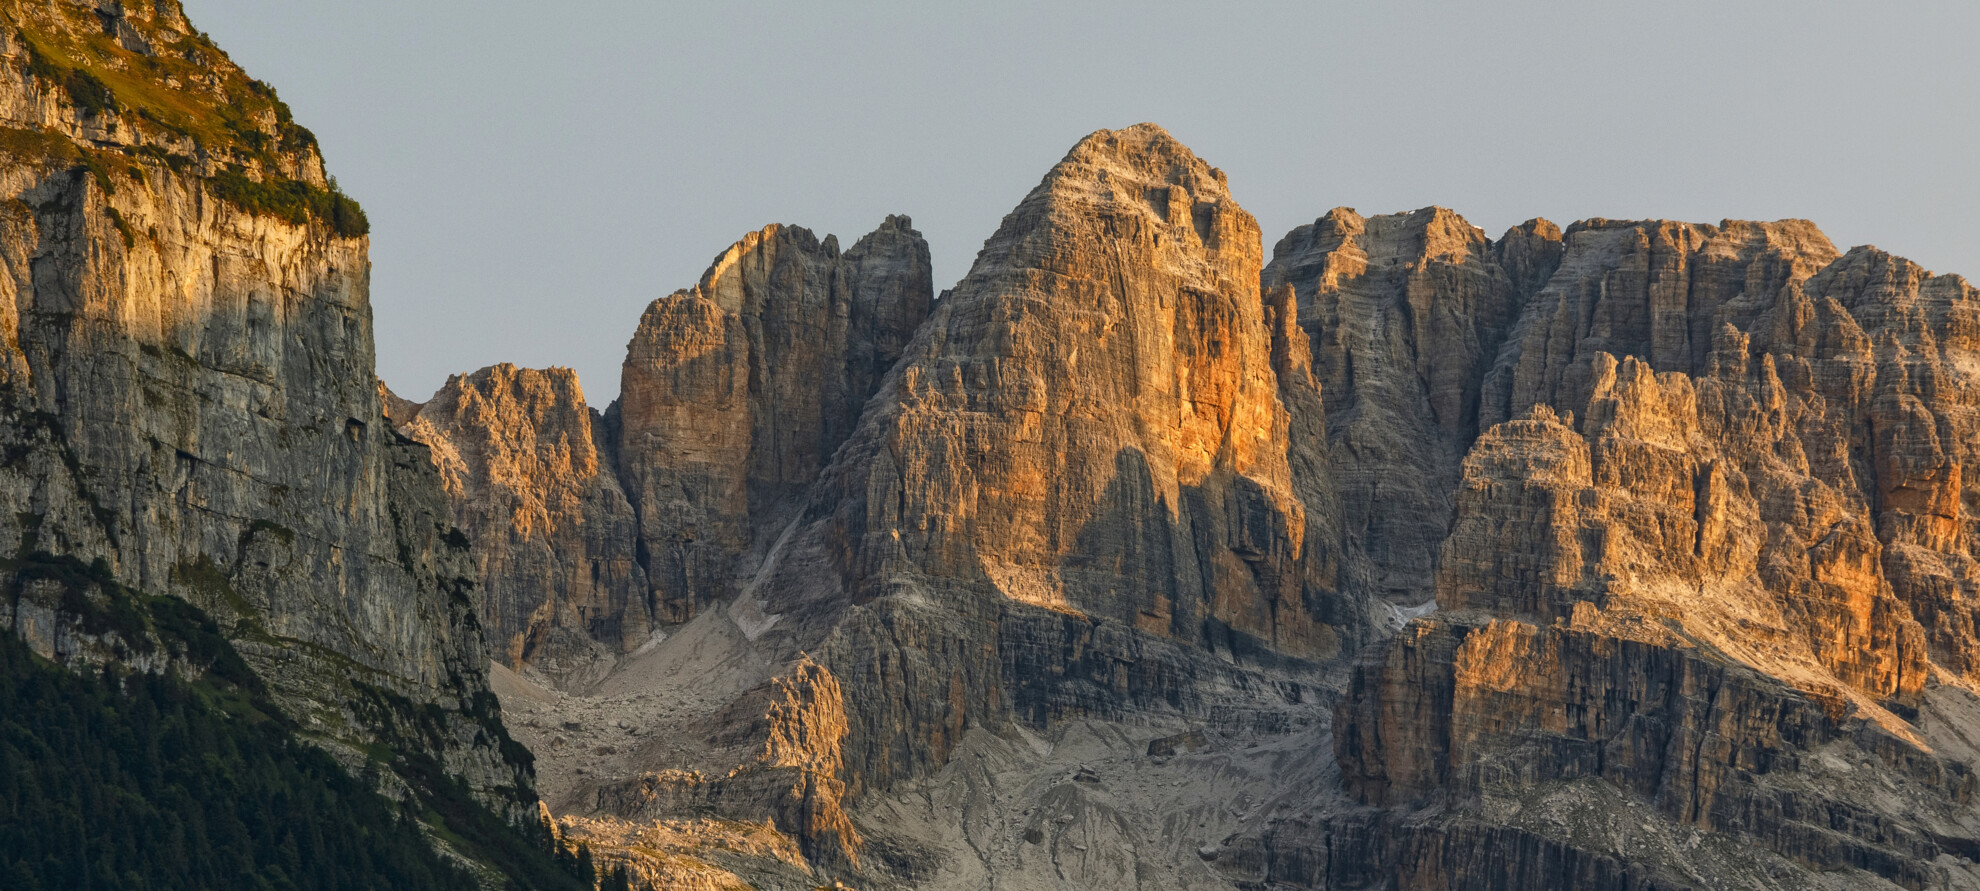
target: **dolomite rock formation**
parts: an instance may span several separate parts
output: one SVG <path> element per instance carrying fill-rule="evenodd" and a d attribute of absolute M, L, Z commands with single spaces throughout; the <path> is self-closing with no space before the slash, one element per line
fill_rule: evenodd
<path fill-rule="evenodd" d="M 745 237 L 719 256 L 696 287 L 653 301 L 628 348 L 621 398 L 602 415 L 587 408 L 575 376 L 565 368 L 536 371 L 501 364 L 451 381 L 425 404 L 385 396 L 400 432 L 432 447 L 459 526 L 473 538 L 484 622 L 495 659 L 577 689 L 597 680 L 615 661 L 709 604 L 726 599 L 748 551 L 780 532 L 924 317 L 931 301 L 928 247 L 905 216 L 891 216 L 848 251 L 799 227 L 771 226 Z"/>
<path fill-rule="evenodd" d="M 1970 552 L 1962 482 L 1971 422 L 1974 289 L 1867 247 L 1840 256 L 1809 223 L 1618 223 L 1596 220 L 1569 228 L 1557 271 L 1527 301 L 1482 387 L 1479 437 L 1466 453 L 1435 575 L 1438 612 L 1364 655 L 1335 720 L 1345 799 L 1328 818 L 1291 821 L 1234 846 L 1234 878 L 1352 888 L 1393 871 L 1400 887 L 1972 887 L 1980 884 L 1973 813 Z"/>
<path fill-rule="evenodd" d="M 1333 506 L 1303 504 L 1288 454 L 1290 416 L 1281 400 L 1258 284 L 1257 225 L 1229 197 L 1222 176 L 1152 124 L 1088 136 L 1009 215 L 962 282 L 942 301 L 813 495 L 813 521 L 765 568 L 764 611 L 792 615 L 794 636 L 819 612 L 854 604 L 823 642 L 823 660 L 857 701 L 882 703 L 855 714 L 847 745 L 856 774 L 878 784 L 940 765 L 967 726 L 1018 718 L 1042 727 L 1057 718 L 1167 704 L 1199 708 L 1197 683 L 1232 673 L 1228 662 L 1195 658 L 1209 652 L 1320 661 L 1343 655 L 1362 639 L 1362 604 L 1336 588 L 1334 550 L 1322 518 Z"/>
<path fill-rule="evenodd" d="M 678 623 L 732 594 L 739 556 L 778 530 L 859 418 L 860 411 L 928 311 L 932 293 L 928 248 L 907 217 L 893 216 L 842 254 L 833 235 L 821 241 L 804 228 L 774 225 L 747 236 L 719 256 L 696 287 L 653 301 L 627 348 L 618 415 L 625 484 L 639 515 L 639 541 L 657 620 Z"/>
<path fill-rule="evenodd" d="M 602 420 L 636 521 L 656 637 L 586 691 L 504 688 L 544 764 L 546 796 L 568 830 L 651 876 L 728 876 L 770 889 L 848 879 L 862 887 L 1759 888 L 1980 888 L 1974 562 L 1968 509 L 1980 307 L 1972 287 L 1866 247 L 1841 254 L 1808 223 L 1528 222 L 1493 240 L 1447 209 L 1366 218 L 1342 208 L 1286 235 L 1263 268 L 1257 230 L 1217 173 L 1152 124 L 1084 139 L 1005 220 L 962 282 L 929 309 L 920 241 L 894 220 L 846 254 L 798 229 L 766 228 L 723 255 L 697 288 L 654 303 L 629 349 L 623 402 Z M 529 455 L 560 454 L 567 437 L 532 412 Z M 544 500 L 550 477 L 516 474 L 519 498 Z M 445 439 L 474 440 L 472 412 Z"/>
<path fill-rule="evenodd" d="M 432 759 L 494 806 L 522 817 L 534 812 L 527 765 L 509 751 L 487 677 L 465 550 L 449 543 L 446 503 L 425 448 L 397 435 L 383 417 L 374 370 L 365 237 L 357 207 L 329 190 L 316 144 L 265 86 L 250 80 L 188 24 L 174 1 L 139 4 L 7 4 L 0 41 L 0 365 L 0 536 L 12 557 L 0 565 L 0 623 L 46 657 L 77 666 L 116 660 L 141 671 L 165 668 L 113 632 L 93 628 L 59 586 L 30 580 L 29 563 L 96 564 L 104 574 L 83 598 L 102 598 L 110 581 L 147 595 L 178 595 L 211 615 L 304 734 L 400 796 L 407 785 L 366 758 L 381 751 Z M 273 193 L 303 204 L 269 207 Z"/>
<path fill-rule="evenodd" d="M 843 255 L 801 230 L 772 226 L 720 257 L 699 287 L 655 302 L 629 348 L 622 403 L 607 415 L 620 431 L 620 475 L 636 507 L 662 635 L 582 696 L 504 681 L 524 738 L 544 753 L 546 798 L 571 826 L 652 875 L 669 866 L 622 843 L 674 825 L 730 836 L 706 818 L 765 822 L 794 839 L 811 877 L 916 884 L 996 871 L 1006 858 L 1093 879 L 1119 863 L 1084 859 L 1089 833 L 1161 843 L 1149 867 L 1189 888 L 1224 884 L 1180 830 L 1123 824 L 1119 807 L 1010 748 L 1019 737 L 1120 720 L 1155 721 L 1163 734 L 1193 739 L 1187 722 L 1216 721 L 1221 739 L 1310 733 L 1323 717 L 1326 673 L 1377 633 L 1375 612 L 1343 573 L 1321 393 L 1289 288 L 1262 295 L 1257 225 L 1229 197 L 1222 176 L 1152 124 L 1088 137 L 1042 181 L 987 244 L 970 276 L 925 314 L 926 250 L 899 217 Z M 987 846 L 973 855 L 887 820 L 860 825 L 853 805 L 893 789 L 956 783 L 945 767 L 969 752 L 1005 764 L 997 778 L 958 789 L 986 818 L 969 831 Z M 1206 794 L 1247 801 L 1275 780 L 1263 756 L 1229 769 L 1250 779 Z M 789 865 L 746 868 L 718 857 L 705 863 L 781 887 Z M 1138 733 L 1104 744 L 1129 766 L 1149 750 Z M 982 835 L 1023 811 L 1035 826 L 1018 837 Z"/>
<path fill-rule="evenodd" d="M 620 485 L 602 416 L 587 407 L 575 374 L 568 369 L 530 370 L 504 364 L 453 378 L 400 426 L 403 433 L 430 446 L 450 503 L 454 525 L 470 532 L 482 623 L 493 657 L 513 666 L 529 665 L 550 676 L 580 681 L 601 675 L 619 655 L 646 641 L 652 630 L 644 571 L 636 558 L 637 523 Z"/>
<path fill-rule="evenodd" d="M 1435 552 L 1448 527 L 1459 462 L 1477 432 L 1481 381 L 1526 295 L 1551 272 L 1560 252 L 1559 231 L 1544 221 L 1531 221 L 1497 243 L 1443 207 L 1366 219 L 1343 207 L 1283 237 L 1263 273 L 1266 288 L 1291 287 L 1296 296 L 1298 322 L 1312 344 L 1315 375 L 1325 403 L 1332 471 L 1352 552 L 1366 556 L 1373 583 L 1394 602 L 1413 606 L 1430 598 Z"/>

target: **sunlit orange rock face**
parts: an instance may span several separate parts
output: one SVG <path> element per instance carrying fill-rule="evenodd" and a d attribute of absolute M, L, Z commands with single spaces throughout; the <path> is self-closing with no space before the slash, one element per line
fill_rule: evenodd
<path fill-rule="evenodd" d="M 694 288 L 654 302 L 629 348 L 622 401 L 589 428 L 634 512 L 652 635 L 623 677 L 676 679 L 647 707 L 622 676 L 611 706 L 663 730 L 573 782 L 548 755 L 549 798 L 590 819 L 771 821 L 818 871 L 913 887 L 981 887 L 981 875 L 1038 887 L 1223 886 L 1428 889 L 1973 887 L 1980 728 L 1972 524 L 1980 304 L 1972 287 L 1866 247 L 1839 253 L 1811 223 L 1527 222 L 1494 239 L 1443 207 L 1371 218 L 1339 208 L 1281 238 L 1270 259 L 1222 174 L 1152 124 L 1087 136 L 1010 212 L 957 287 L 927 302 L 926 247 L 896 218 L 848 252 L 795 228 L 771 227 L 737 242 Z M 1187 797 L 1171 792 L 1199 769 L 1215 777 Z M 637 836 L 599 822 L 595 838 Z"/>
<path fill-rule="evenodd" d="M 1280 401 L 1258 284 L 1258 226 L 1229 196 L 1221 176 L 1156 127 L 1095 134 L 1078 145 L 1008 219 L 911 348 L 879 412 L 870 418 L 856 445 L 876 453 L 845 469 L 862 477 L 859 510 L 840 509 L 836 523 L 851 545 L 844 568 L 856 596 L 869 597 L 898 573 L 975 583 L 1019 603 L 1100 616 L 1159 635 L 1196 642 L 1208 622 L 1288 654 L 1334 656 L 1341 641 L 1303 605 L 1305 588 L 1331 581 L 1314 558 L 1332 543 L 1309 539 L 1309 522 L 1288 462 L 1288 412 Z"/>
<path fill-rule="evenodd" d="M 1223 176 L 1153 124 L 1093 134 L 1079 143 L 1007 217 L 964 279 L 941 299 L 822 480 L 806 524 L 766 566 L 759 592 L 767 611 L 791 618 L 770 633 L 814 639 L 823 626 L 824 657 L 855 702 L 847 761 L 867 783 L 882 784 L 940 766 L 968 728 L 1019 719 L 1041 727 L 1086 715 L 1117 716 L 1145 706 L 1202 711 L 1214 679 L 1243 671 L 1226 660 L 1267 655 L 1313 665 L 1342 658 L 1368 636 L 1363 603 L 1340 589 L 1336 530 L 1304 334 L 1291 325 L 1268 326 L 1257 224 L 1230 197 Z M 1296 431 L 1288 401 L 1301 399 L 1315 411 Z"/>

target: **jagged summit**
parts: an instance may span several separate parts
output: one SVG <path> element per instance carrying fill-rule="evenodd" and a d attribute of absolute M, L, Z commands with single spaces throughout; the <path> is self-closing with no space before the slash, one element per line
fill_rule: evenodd
<path fill-rule="evenodd" d="M 1082 239 L 1101 251 L 1111 246 L 1101 233 L 1117 233 L 1131 240 L 1153 239 L 1142 260 L 1170 267 L 1208 288 L 1219 288 L 1219 277 L 1233 281 L 1254 275 L 1260 252 L 1257 223 L 1230 198 L 1223 173 L 1207 164 L 1156 124 L 1142 124 L 1122 130 L 1099 130 L 1081 140 L 1005 218 L 999 230 L 988 239 L 963 282 L 1036 268 L 1059 271 L 1051 257 L 1037 254 L 1040 247 Z"/>
<path fill-rule="evenodd" d="M 503 364 L 453 379 L 412 418 L 397 421 L 405 433 L 430 445 L 454 499 L 456 522 L 473 533 L 486 589 L 482 612 L 499 662 L 580 689 L 664 627 L 730 598 L 740 558 L 790 515 L 928 311 L 933 294 L 927 246 L 906 215 L 891 215 L 847 250 L 801 226 L 773 224 L 749 233 L 718 255 L 695 285 L 652 301 L 628 346 L 619 399 L 602 414 L 589 411 L 574 375 L 566 369 L 526 370 Z"/>
<path fill-rule="evenodd" d="M 1157 123 L 1145 122 L 1117 130 L 1098 130 L 1081 139 L 1046 176 L 1047 181 L 1095 176 L 1098 171 L 1133 170 L 1138 179 L 1189 187 L 1194 191 L 1212 192 L 1211 182 L 1221 195 L 1227 179 L 1222 171 L 1211 166 Z"/>
<path fill-rule="evenodd" d="M 1972 871 L 1945 860 L 1975 828 L 1935 778 L 1968 776 L 1980 757 L 1957 741 L 1979 661 L 1966 498 L 1973 290 L 1869 248 L 1841 254 L 1808 222 L 1528 221 L 1492 238 L 1447 207 L 1371 216 L 1339 207 L 1279 238 L 1267 264 L 1258 230 L 1217 171 L 1153 124 L 1085 137 L 1011 211 L 947 299 L 929 305 L 919 237 L 894 217 L 847 252 L 794 227 L 766 227 L 725 252 L 697 286 L 655 301 L 628 351 L 626 401 L 602 419 L 641 527 L 636 561 L 652 574 L 655 634 L 577 705 L 528 693 L 532 720 L 655 726 L 668 744 L 612 742 L 610 758 L 546 758 L 545 782 L 569 826 L 664 876 L 676 861 L 631 851 L 651 820 L 714 812 L 790 833 L 752 881 L 796 861 L 914 887 L 1116 887 L 1128 876 L 1183 887 L 1353 887 L 1393 874 L 1421 887 L 1500 888 L 1502 875 L 1647 889 L 1788 875 L 1790 885 L 1947 884 Z M 1903 805 L 1858 806 L 1873 789 L 1892 789 Z M 869 376 L 840 391 L 833 376 L 852 367 Z M 1630 825 L 1622 842 L 1587 829 Z"/>

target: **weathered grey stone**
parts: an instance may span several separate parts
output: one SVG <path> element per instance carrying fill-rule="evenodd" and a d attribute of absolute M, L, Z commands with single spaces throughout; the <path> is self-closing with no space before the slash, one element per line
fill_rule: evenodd
<path fill-rule="evenodd" d="M 28 72 L 28 33 L 48 53 L 83 53 L 111 68 L 139 63 L 100 42 L 104 25 L 93 9 L 67 4 L 15 4 L 0 56 L 0 329 L 0 537 L 11 553 L 102 562 L 116 582 L 147 594 L 177 594 L 212 614 L 301 729 L 356 766 L 375 743 L 432 756 L 497 808 L 519 807 L 531 797 L 527 768 L 500 749 L 499 714 L 488 687 L 465 550 L 448 544 L 446 504 L 426 449 L 396 434 L 384 419 L 374 372 L 366 240 L 316 214 L 296 220 L 244 211 L 210 176 L 229 166 L 247 181 L 282 179 L 317 189 L 326 185 L 320 155 L 267 93 L 200 38 L 160 65 L 196 66 L 203 77 L 156 85 L 194 127 L 228 109 L 249 109 L 253 134 L 195 145 L 183 130 L 160 126 L 131 106 L 80 107 L 62 86 Z M 178 43 L 191 32 L 175 2 L 121 9 L 115 21 L 156 45 Z M 11 623 L 19 634 L 59 642 L 74 617 L 34 610 L 39 596 L 26 589 Z M 419 735 L 394 702 L 437 716 L 436 736 Z M 99 659 L 115 651 L 55 643 L 46 652 L 75 660 Z M 15 587 L 10 563 L 0 587 Z"/>

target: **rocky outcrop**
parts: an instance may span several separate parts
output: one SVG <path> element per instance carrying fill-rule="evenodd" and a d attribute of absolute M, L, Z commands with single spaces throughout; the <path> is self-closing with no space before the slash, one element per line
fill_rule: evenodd
<path fill-rule="evenodd" d="M 625 484 L 639 515 L 639 544 L 658 621 L 682 623 L 708 604 L 729 599 L 742 555 L 779 532 L 840 443 L 850 434 L 865 404 L 928 312 L 932 293 L 928 248 L 907 217 L 893 216 L 842 254 L 833 235 L 821 241 L 805 228 L 773 225 L 747 236 L 719 256 L 696 287 L 653 301 L 627 349 L 618 414 Z"/>
<path fill-rule="evenodd" d="M 568 369 L 529 370 L 503 364 L 452 379 L 399 427 L 405 434 L 430 446 L 451 506 L 451 521 L 469 534 L 483 628 L 494 658 L 578 684 L 601 675 L 620 655 L 645 641 L 653 630 L 644 571 L 636 558 L 637 521 L 618 481 L 602 416 L 587 407 L 575 374 Z"/>
<path fill-rule="evenodd" d="M 1297 299 L 1297 319 L 1312 346 L 1314 372 L 1325 402 L 1331 471 L 1338 490 L 1350 553 L 1366 558 L 1372 583 L 1396 604 L 1417 605 L 1430 597 L 1436 549 L 1448 526 L 1460 459 L 1477 435 L 1481 381 L 1521 306 L 1537 281 L 1544 281 L 1559 258 L 1559 230 L 1541 219 L 1526 223 L 1497 242 L 1443 207 L 1366 219 L 1343 207 L 1281 238 L 1263 275 L 1266 288 L 1292 287 Z"/>
<path fill-rule="evenodd" d="M 972 726 L 1045 726 L 1086 715 L 1123 716 L 1147 709 L 1207 712 L 1219 696 L 1244 690 L 1220 705 L 1283 706 L 1283 694 L 1260 671 L 1302 672 L 1350 652 L 1367 635 L 1365 603 L 1340 587 L 1330 504 L 1306 504 L 1301 495 L 1325 491 L 1325 481 L 1294 476 L 1319 469 L 1315 454 L 1295 450 L 1273 347 L 1290 376 L 1302 365 L 1284 354 L 1294 329 L 1266 329 L 1256 224 L 1230 198 L 1222 176 L 1152 124 L 1089 136 L 1046 176 L 986 244 L 970 274 L 943 299 L 815 490 L 807 523 L 775 552 L 744 600 L 774 618 L 763 641 L 814 648 L 859 708 L 851 710 L 846 763 L 855 791 L 937 769 Z M 1310 378 L 1283 382 L 1312 396 Z"/>
<path fill-rule="evenodd" d="M 187 600 L 212 618 L 301 732 L 398 796 L 463 781 L 485 802 L 523 819 L 534 812 L 526 755 L 507 740 L 488 681 L 465 546 L 450 541 L 446 503 L 425 448 L 396 434 L 384 418 L 375 379 L 363 213 L 326 178 L 314 141 L 266 86 L 249 79 L 187 22 L 175 2 L 140 4 L 7 4 L 0 40 L 0 362 L 0 538 L 10 543 L 0 570 L 0 621 L 43 656 L 71 664 L 112 661 L 145 671 L 163 667 L 101 632 L 91 617 L 114 588 Z M 92 566 L 87 584 L 41 585 L 46 566 Z"/>
<path fill-rule="evenodd" d="M 831 869 L 859 870 L 862 838 L 848 815 L 842 746 L 847 733 L 846 703 L 840 685 L 827 669 L 803 657 L 777 677 L 739 697 L 699 728 L 713 744 L 732 750 L 726 753 L 735 765 L 720 775 L 676 770 L 643 773 L 629 781 L 598 784 L 593 794 L 595 811 L 637 820 L 713 812 L 731 820 L 764 821 L 799 841 L 811 860 Z"/>
<path fill-rule="evenodd" d="M 1958 742 L 1972 718 L 1964 579 L 1973 560 L 1960 507 L 1972 364 L 1969 327 L 1980 295 L 1956 277 L 1937 277 L 1868 247 L 1840 255 L 1807 223 L 1697 225 L 1595 221 L 1569 228 L 1558 270 L 1528 301 L 1483 386 L 1480 426 L 1493 423 L 1466 454 L 1436 572 L 1437 617 L 1419 620 L 1364 657 L 1336 717 L 1335 745 L 1350 803 L 1333 817 L 1279 828 L 1248 844 L 1244 876 L 1351 888 L 1375 870 L 1396 870 L 1401 887 L 1489 888 L 1590 883 L 1605 887 L 1964 887 L 1975 884 L 1972 747 Z M 1428 821 L 1406 817 L 1434 804 L 1442 815 Z"/>

